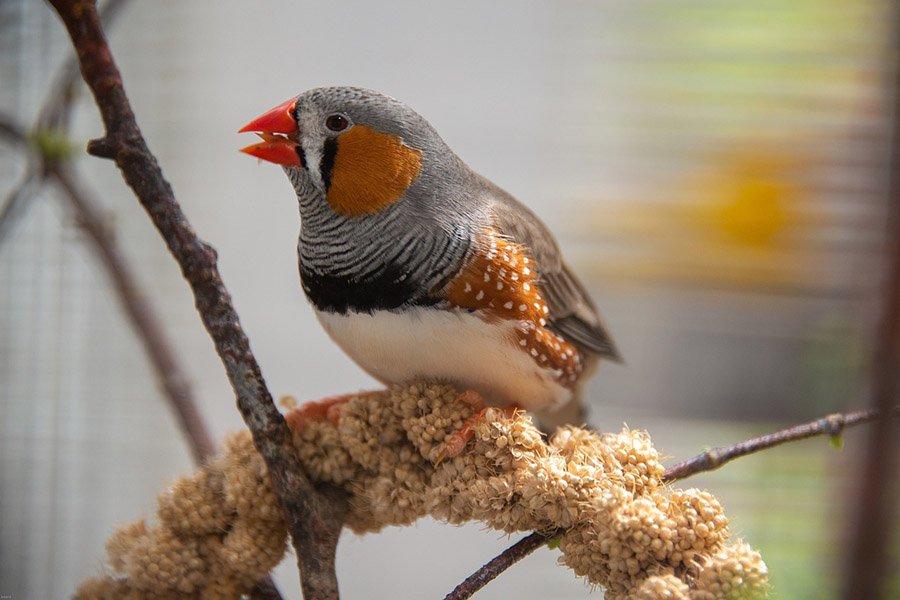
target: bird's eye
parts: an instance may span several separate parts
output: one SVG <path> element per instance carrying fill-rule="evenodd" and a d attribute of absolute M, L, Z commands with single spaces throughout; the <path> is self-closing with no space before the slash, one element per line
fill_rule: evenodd
<path fill-rule="evenodd" d="M 338 132 L 342 131 L 348 127 L 349 123 L 347 118 L 339 114 L 333 114 L 328 116 L 325 122 L 327 128 L 334 132 Z"/>

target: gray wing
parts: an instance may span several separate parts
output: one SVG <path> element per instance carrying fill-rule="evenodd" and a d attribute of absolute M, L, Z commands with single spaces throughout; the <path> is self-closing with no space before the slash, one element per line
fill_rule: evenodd
<path fill-rule="evenodd" d="M 611 336 L 605 327 L 596 308 L 584 288 L 563 260 L 557 244 L 551 233 L 539 218 L 530 210 L 504 191 L 492 185 L 492 194 L 495 198 L 492 211 L 495 227 L 511 240 L 526 247 L 536 262 L 539 270 L 540 278 L 539 285 L 549 307 L 549 327 L 583 350 L 618 361 L 622 361 Z"/>

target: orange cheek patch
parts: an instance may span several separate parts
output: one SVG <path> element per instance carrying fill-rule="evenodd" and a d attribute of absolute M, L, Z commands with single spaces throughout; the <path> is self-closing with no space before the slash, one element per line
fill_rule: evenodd
<path fill-rule="evenodd" d="M 397 201 L 419 175 L 421 170 L 421 152 L 404 145 L 399 137 L 382 133 L 368 127 L 357 125 L 338 137 L 336 153 L 327 200 L 334 211 L 345 216 L 357 216 L 374 213 Z"/>
<path fill-rule="evenodd" d="M 450 283 L 446 293 L 448 302 L 456 306 L 484 311 L 487 316 L 493 319 L 518 321 L 515 343 L 520 351 L 527 352 L 539 366 L 553 371 L 557 381 L 567 387 L 573 385 L 582 373 L 583 365 L 579 350 L 547 327 L 548 308 L 538 289 L 538 274 L 533 271 L 534 264 L 522 247 L 490 232 L 491 245 L 485 252 L 474 257 L 464 270 Z"/>

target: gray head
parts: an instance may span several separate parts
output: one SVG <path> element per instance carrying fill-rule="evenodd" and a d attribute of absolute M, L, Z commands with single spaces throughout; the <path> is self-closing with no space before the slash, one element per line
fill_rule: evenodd
<path fill-rule="evenodd" d="M 258 118 L 242 130 L 263 132 L 264 142 L 244 150 L 248 153 L 283 165 L 299 199 L 302 224 L 300 242 L 301 267 L 352 278 L 352 270 L 366 265 L 361 256 L 384 256 L 385 269 L 392 263 L 416 265 L 408 256 L 392 256 L 389 252 L 405 242 L 411 251 L 430 260 L 420 266 L 440 277 L 451 261 L 460 260 L 475 232 L 487 224 L 487 205 L 478 201 L 490 185 L 472 171 L 449 149 L 431 125 L 409 106 L 377 92 L 356 87 L 328 87 L 309 90 Z M 354 247 L 352 256 L 348 244 Z"/>

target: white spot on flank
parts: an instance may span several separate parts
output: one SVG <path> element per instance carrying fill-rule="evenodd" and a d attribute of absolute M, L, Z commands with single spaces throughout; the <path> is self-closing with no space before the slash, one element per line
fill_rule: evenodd
<path fill-rule="evenodd" d="M 476 300 L 482 300 L 484 297 L 484 292 L 485 291 L 481 290 L 477 293 L 476 298 Z"/>
<path fill-rule="evenodd" d="M 522 274 L 525 275 L 529 275 L 530 273 L 530 269 L 526 267 L 525 266 L 522 270 Z"/>
<path fill-rule="evenodd" d="M 485 272 L 483 278 L 485 283 L 490 281 L 490 276 L 488 272 Z"/>
<path fill-rule="evenodd" d="M 496 285 L 496 289 L 498 290 L 502 290 L 503 289 L 503 285 L 502 281 L 498 281 Z"/>
<path fill-rule="evenodd" d="M 527 310 L 527 305 L 523 303 L 519 305 L 519 310 L 523 312 Z"/>
<path fill-rule="evenodd" d="M 544 318 L 540 318 L 539 321 L 539 323 L 542 327 L 546 325 L 546 322 Z"/>
<path fill-rule="evenodd" d="M 536 349 L 532 348 L 530 351 L 530 353 L 533 357 L 537 357 L 538 355 L 538 353 Z"/>
<path fill-rule="evenodd" d="M 514 271 L 511 275 L 511 279 L 516 282 L 519 278 L 517 273 L 515 272 Z"/>
<path fill-rule="evenodd" d="M 523 291 L 528 292 L 529 292 L 531 288 L 530 284 L 526 283 L 524 283 L 523 286 Z"/>
<path fill-rule="evenodd" d="M 471 292 L 472 288 L 470 283 L 468 282 L 465 283 L 464 292 L 467 292 L 465 293 Z"/>
<path fill-rule="evenodd" d="M 523 264 L 527 264 L 526 265 L 529 263 L 529 259 L 527 257 L 523 257 Z"/>
<path fill-rule="evenodd" d="M 526 346 L 527 344 L 527 339 L 524 338 L 520 340 L 520 345 L 522 346 Z"/>
<path fill-rule="evenodd" d="M 505 309 L 510 310 L 513 308 L 513 303 L 512 301 L 508 301 L 503 305 Z"/>
<path fill-rule="evenodd" d="M 501 268 L 499 271 L 499 275 L 500 277 L 504 277 L 507 275 L 507 271 L 505 268 Z"/>

